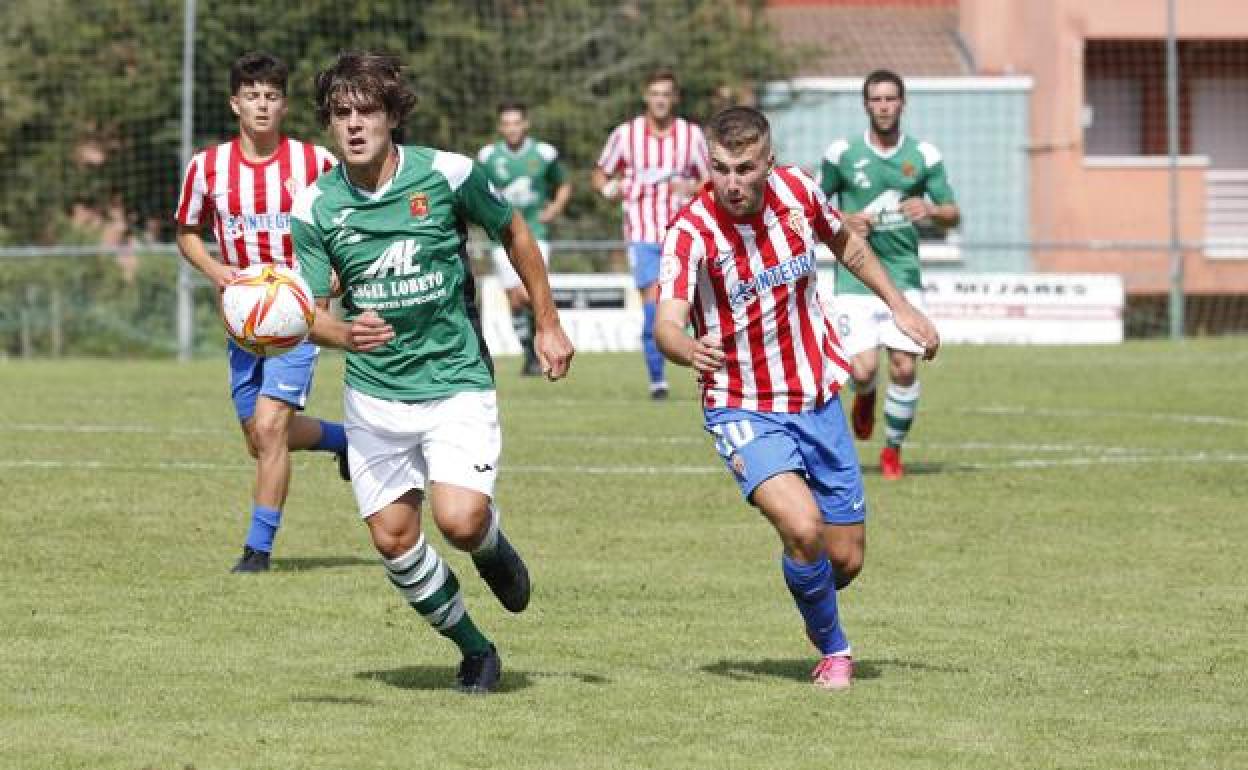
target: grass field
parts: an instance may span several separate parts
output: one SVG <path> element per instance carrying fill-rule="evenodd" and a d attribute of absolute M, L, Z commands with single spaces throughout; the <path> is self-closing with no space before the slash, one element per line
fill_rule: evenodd
<path fill-rule="evenodd" d="M 1248 768 L 1248 398 L 1248 344 L 1234 338 L 1083 349 L 951 348 L 923 372 L 924 396 L 903 482 L 885 483 L 875 470 L 878 442 L 862 448 L 870 503 L 868 567 L 840 601 L 859 664 L 852 693 L 824 694 L 806 683 L 814 659 L 778 570 L 778 544 L 762 520 L 740 500 L 702 432 L 691 382 L 681 380 L 667 404 L 645 400 L 639 356 L 583 356 L 569 381 L 553 385 L 514 377 L 515 359 L 500 361 L 506 451 L 499 493 L 508 528 L 535 573 L 534 605 L 520 617 L 502 612 L 461 554 L 442 548 L 462 579 L 469 608 L 504 654 L 504 693 L 467 699 L 448 689 L 459 657 L 389 587 L 330 459 L 301 454 L 272 574 L 242 577 L 227 574 L 246 527 L 251 472 L 227 404 L 223 359 L 190 364 L 87 361 L 0 363 L 0 766 L 10 768 L 150 768 L 647 767 L 660 768 Z M 311 413 L 340 416 L 341 358 L 324 357 Z"/>

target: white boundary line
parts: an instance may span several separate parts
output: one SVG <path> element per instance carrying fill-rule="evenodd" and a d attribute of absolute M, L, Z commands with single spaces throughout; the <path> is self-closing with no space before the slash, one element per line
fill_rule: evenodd
<path fill-rule="evenodd" d="M 1102 465 L 1157 464 L 1243 464 L 1248 462 L 1248 453 L 1199 451 L 1183 454 L 1128 455 L 1053 459 L 1028 459 L 983 463 L 954 461 L 946 467 L 953 472 L 969 470 L 1038 469 L 1065 467 L 1085 467 Z M 100 461 L 42 460 L 0 460 L 0 470 L 31 470 L 129 472 L 202 472 L 206 471 L 235 472 L 252 470 L 250 465 L 203 462 L 155 462 L 113 463 Z M 726 470 L 720 465 L 708 466 L 678 465 L 664 466 L 510 465 L 502 467 L 503 474 L 531 474 L 641 476 L 679 476 L 724 474 Z"/>

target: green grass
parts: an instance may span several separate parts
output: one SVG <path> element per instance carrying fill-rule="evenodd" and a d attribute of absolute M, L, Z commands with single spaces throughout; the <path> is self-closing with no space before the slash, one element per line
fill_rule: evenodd
<path fill-rule="evenodd" d="M 505 692 L 476 700 L 449 690 L 458 656 L 389 587 L 330 459 L 301 454 L 272 574 L 250 578 L 226 574 L 245 530 L 251 472 L 225 394 L 225 364 L 77 361 L 0 364 L 0 766 L 15 768 L 775 767 L 780 768 L 1240 768 L 1248 765 L 1248 580 L 1243 565 L 1248 532 L 1248 407 L 1243 396 L 1248 357 L 1242 338 L 1100 348 L 951 348 L 923 371 L 924 396 L 903 483 L 883 483 L 876 471 L 877 442 L 862 447 L 870 503 L 868 567 L 841 602 L 859 664 L 855 689 L 839 696 L 816 691 L 806 682 L 813 658 L 778 571 L 776 538 L 739 496 L 702 433 L 692 385 L 681 371 L 672 402 L 647 402 L 639 356 L 583 356 L 570 380 L 554 385 L 514 377 L 515 359 L 500 361 L 506 454 L 498 492 L 509 531 L 535 573 L 534 605 L 522 616 L 508 616 L 487 593 L 465 556 L 441 547 L 462 578 L 469 608 L 505 656 Z M 340 416 L 341 358 L 326 355 L 310 412 Z"/>

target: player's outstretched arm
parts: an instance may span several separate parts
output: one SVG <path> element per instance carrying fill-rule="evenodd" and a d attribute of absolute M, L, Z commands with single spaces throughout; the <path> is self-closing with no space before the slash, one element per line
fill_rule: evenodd
<path fill-rule="evenodd" d="M 877 257 L 866 242 L 844 226 L 833 237 L 828 245 L 839 261 L 845 267 L 883 300 L 893 313 L 893 320 L 900 330 L 924 348 L 924 358 L 929 360 L 935 357 L 940 345 L 939 333 L 929 319 L 909 303 L 893 283 Z"/>
<path fill-rule="evenodd" d="M 658 304 L 654 333 L 657 345 L 666 358 L 675 364 L 691 367 L 700 373 L 709 373 L 717 370 L 725 363 L 722 343 L 709 333 L 700 338 L 691 337 L 686 331 L 691 305 L 688 301 L 679 299 L 664 299 Z"/>
<path fill-rule="evenodd" d="M 311 340 L 319 345 L 363 353 L 371 351 L 385 344 L 394 337 L 394 329 L 374 311 L 368 310 L 358 316 L 349 323 L 336 318 L 329 310 L 329 300 L 325 298 L 317 299 L 317 312 L 310 333 Z"/>
<path fill-rule="evenodd" d="M 513 213 L 511 221 L 500 230 L 500 239 L 530 298 L 535 322 L 534 347 L 544 374 L 552 381 L 567 375 L 574 353 L 573 345 L 563 329 L 551 292 L 546 268 L 538 247 L 523 217 L 517 213 Z"/>
<path fill-rule="evenodd" d="M 184 259 L 202 274 L 220 291 L 235 277 L 237 271 L 214 258 L 208 251 L 201 234 L 197 228 L 179 224 L 176 231 L 176 243 Z"/>

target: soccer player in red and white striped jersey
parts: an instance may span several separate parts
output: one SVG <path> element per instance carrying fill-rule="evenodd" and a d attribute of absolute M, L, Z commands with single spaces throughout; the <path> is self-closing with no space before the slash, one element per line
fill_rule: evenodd
<path fill-rule="evenodd" d="M 933 324 L 905 299 L 864 241 L 845 227 L 816 184 L 799 168 L 774 166 L 768 122 L 760 111 L 734 106 L 718 113 L 708 126 L 711 182 L 674 220 L 663 243 L 656 338 L 659 348 L 674 363 L 695 368 L 702 386 L 705 426 L 745 498 L 770 521 L 783 543 L 782 572 L 812 640 L 822 655 L 812 674 L 817 687 L 845 690 L 852 679 L 851 648 L 840 624 L 836 594 L 861 570 L 865 545 L 865 497 L 860 469 L 837 393 L 849 374 L 847 361 L 816 292 L 815 247 L 824 242 L 844 265 L 888 305 L 899 328 L 934 357 L 940 340 Z M 685 332 L 691 317 L 695 335 Z"/>
<path fill-rule="evenodd" d="M 643 93 L 645 113 L 613 129 L 592 174 L 592 184 L 607 200 L 621 200 L 624 222 L 624 236 L 628 244 L 630 265 L 642 297 L 644 314 L 642 338 L 652 397 L 660 400 L 668 395 L 668 388 L 663 369 L 663 359 L 654 342 L 653 329 L 657 295 L 659 250 L 668 222 L 692 196 L 707 177 L 707 149 L 703 132 L 699 126 L 675 115 L 674 109 L 679 100 L 679 89 L 674 73 L 668 69 L 658 69 L 647 76 Z"/>
<path fill-rule="evenodd" d="M 185 172 L 176 213 L 178 245 L 183 257 L 221 291 L 239 270 L 257 262 L 297 268 L 291 237 L 290 212 L 295 194 L 334 165 L 334 157 L 324 148 L 282 136 L 281 124 L 287 110 L 286 89 L 289 69 L 278 59 L 266 53 L 246 53 L 230 68 L 230 107 L 238 118 L 239 134 L 232 140 L 196 153 Z M 234 572 L 266 572 L 292 474 L 289 450 L 314 449 L 337 454 L 340 473 L 345 476 L 346 438 L 341 424 L 296 414 L 306 402 L 319 349 L 308 341 L 282 356 L 262 359 L 230 342 L 231 394 L 242 430 L 257 467 L 251 525 L 241 557 Z M 200 230 L 211 223 L 221 254 L 220 261 L 210 254 Z"/>

